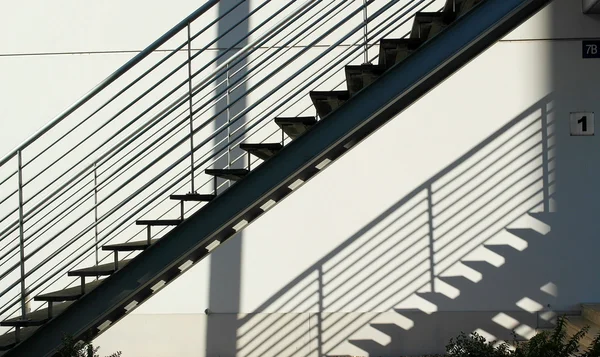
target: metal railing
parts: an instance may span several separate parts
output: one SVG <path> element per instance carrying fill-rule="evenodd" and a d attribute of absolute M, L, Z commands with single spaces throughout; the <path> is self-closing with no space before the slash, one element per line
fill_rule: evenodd
<path fill-rule="evenodd" d="M 72 285 L 65 273 L 73 268 L 106 263 L 110 256 L 101 254 L 101 246 L 111 242 L 145 240 L 145 229 L 136 228 L 134 220 L 143 217 L 155 219 L 193 214 L 205 203 L 194 203 L 185 208 L 178 203 L 169 203 L 168 195 L 189 188 L 189 192 L 209 192 L 217 194 L 228 187 L 229 182 L 212 178 L 203 173 L 206 168 L 252 167 L 259 160 L 239 151 L 239 143 L 248 140 L 286 143 L 286 139 L 271 119 L 279 115 L 302 115 L 311 110 L 307 92 L 320 86 L 332 90 L 343 84 L 343 66 L 352 63 L 371 63 L 377 58 L 369 53 L 383 37 L 403 37 L 414 14 L 434 4 L 435 0 L 398 0 L 375 4 L 374 0 L 291 1 L 278 3 L 267 0 L 250 10 L 247 0 L 237 1 L 215 17 L 207 12 L 220 2 L 213 0 L 205 4 L 99 84 L 82 98 L 0 160 L 0 316 L 25 315 L 34 295 Z M 153 231 L 152 239 L 163 235 L 169 228 Z"/>

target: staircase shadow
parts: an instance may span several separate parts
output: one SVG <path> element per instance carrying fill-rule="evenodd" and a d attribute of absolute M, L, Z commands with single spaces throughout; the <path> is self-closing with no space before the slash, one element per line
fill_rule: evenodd
<path fill-rule="evenodd" d="M 553 101 L 550 94 L 533 105 L 393 205 L 283 287 L 254 311 L 237 320 L 237 356 L 292 356 L 377 355 L 381 356 L 420 353 L 429 345 L 432 354 L 442 352 L 447 341 L 461 330 L 469 332 L 479 329 L 498 338 L 510 336 L 511 329 L 496 323 L 498 306 L 506 306 L 506 315 L 533 329 L 540 325 L 538 313 L 523 310 L 517 304 L 526 297 L 544 306 L 553 304 L 555 298 L 540 290 L 557 271 L 547 271 L 543 261 L 532 267 L 532 260 L 557 251 L 554 237 L 533 231 L 510 232 L 505 229 L 534 211 L 549 211 L 551 196 L 551 139 L 548 135 L 547 105 Z M 506 262 L 499 267 L 470 259 L 482 249 L 492 251 L 496 259 L 501 256 Z M 484 277 L 476 283 L 459 274 L 454 276 L 457 266 L 463 265 Z M 461 292 L 453 300 L 437 290 L 441 282 Z M 409 323 L 407 327 L 378 321 L 393 313 Z M 386 344 L 354 336 L 365 336 L 365 329 L 387 338 Z M 502 243 L 497 238 L 508 233 L 517 238 Z M 517 164 L 513 157 L 532 157 L 527 162 Z M 437 311 L 432 313 L 423 307 L 433 305 Z M 512 248 L 518 244 L 527 246 L 523 251 Z M 274 310 L 299 313 L 269 313 Z"/>

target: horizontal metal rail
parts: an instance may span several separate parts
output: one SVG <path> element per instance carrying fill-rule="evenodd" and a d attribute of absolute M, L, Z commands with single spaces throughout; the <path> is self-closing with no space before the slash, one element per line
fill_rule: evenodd
<path fill-rule="evenodd" d="M 72 113 L 98 94 L 115 81 L 169 40 L 182 30 L 186 28 L 189 23 L 195 20 L 214 6 L 219 3 L 219 0 L 208 0 L 204 5 L 195 11 L 150 45 L 105 79 L 72 105 L 10 152 L 0 159 L 0 167 L 17 155 L 18 152 L 23 150 L 47 132 L 66 118 Z"/>

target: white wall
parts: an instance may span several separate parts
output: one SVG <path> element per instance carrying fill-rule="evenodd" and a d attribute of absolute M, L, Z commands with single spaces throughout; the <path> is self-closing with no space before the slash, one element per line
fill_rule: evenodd
<path fill-rule="evenodd" d="M 594 178 L 598 177 L 600 156 L 596 154 L 597 137 L 570 137 L 567 114 L 572 111 L 598 111 L 598 60 L 581 60 L 581 38 L 594 37 L 600 28 L 597 18 L 581 15 L 579 2 L 558 0 L 439 86 L 97 339 L 104 353 L 121 350 L 124 356 L 332 356 L 332 355 L 394 355 L 441 352 L 446 342 L 460 331 L 479 331 L 488 337 L 509 338 L 511 329 L 525 339 L 556 311 L 577 311 L 581 302 L 598 302 L 600 289 L 593 283 L 597 269 L 599 192 Z M 29 121 L 0 121 L 6 151 L 117 66 L 128 54 L 0 56 L 0 93 L 12 96 L 3 110 L 12 117 L 31 107 Z M 0 42 L 1 53 L 138 50 L 197 5 L 179 2 L 177 5 L 145 4 L 140 22 L 136 27 L 127 23 L 127 15 L 141 11 L 136 3 L 79 8 L 76 3 L 61 3 L 57 16 L 89 11 L 89 16 L 66 16 L 64 30 L 32 31 L 49 20 L 42 15 L 32 23 L 31 33 L 42 32 L 41 36 L 14 35 L 23 40 Z M 131 37 L 119 36 L 123 29 L 152 29 L 133 32 Z M 29 106 L 31 98 L 42 98 L 42 106 Z M 40 95 L 60 83 L 60 90 L 50 90 L 52 97 Z M 67 29 L 90 26 L 85 34 Z M 21 17 L 18 6 L 12 22 Z M 0 25 L 12 30 L 11 21 Z"/>

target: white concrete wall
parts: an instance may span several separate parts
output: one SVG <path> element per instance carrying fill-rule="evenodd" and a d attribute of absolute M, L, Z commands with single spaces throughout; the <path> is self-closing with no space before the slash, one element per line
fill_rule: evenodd
<path fill-rule="evenodd" d="M 600 111 L 597 99 L 600 61 L 581 59 L 581 38 L 595 37 L 600 27 L 596 18 L 582 15 L 578 1 L 557 0 L 356 147 L 227 243 L 97 339 L 104 353 L 121 350 L 124 356 L 388 356 L 441 352 L 449 339 L 462 331 L 478 331 L 489 337 L 509 338 L 512 328 L 524 339 L 537 327 L 546 325 L 553 312 L 578 310 L 578 303 L 600 301 L 600 290 L 595 281 L 599 202 L 597 185 L 600 157 L 596 152 L 597 137 L 570 137 L 568 123 L 569 111 Z M 14 11 L 0 29 L 15 36 L 0 39 L 1 94 L 11 100 L 1 101 L 7 119 L 0 120 L 1 149 L 8 150 L 101 79 L 129 57 L 198 5 L 188 1 L 174 4 L 109 2 L 85 7 L 66 0 L 31 17 L 27 4 L 10 4 Z M 143 13 L 136 25 L 127 22 L 128 15 Z M 33 53 L 83 52 L 91 54 L 60 54 L 32 56 Z M 30 25 L 27 31 L 14 24 L 26 18 Z"/>

